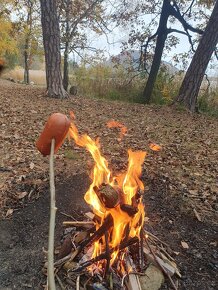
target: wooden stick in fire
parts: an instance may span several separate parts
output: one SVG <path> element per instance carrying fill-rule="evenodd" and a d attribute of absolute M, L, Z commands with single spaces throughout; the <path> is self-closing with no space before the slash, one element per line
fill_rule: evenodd
<path fill-rule="evenodd" d="M 37 149 L 45 156 L 50 155 L 49 164 L 50 191 L 50 217 L 49 228 L 48 251 L 48 288 L 51 290 L 56 290 L 55 284 L 54 267 L 54 239 L 55 221 L 56 211 L 57 209 L 55 203 L 56 203 L 55 196 L 54 168 L 54 155 L 62 144 L 68 132 L 70 126 L 70 122 L 68 118 L 64 115 L 60 113 L 55 113 L 50 116 L 44 128 L 44 129 L 36 143 Z"/>
<path fill-rule="evenodd" d="M 105 252 L 81 264 L 76 268 L 72 270 L 70 271 L 78 273 L 82 271 L 85 268 L 101 260 L 107 260 L 108 256 L 108 252 Z M 138 242 L 138 237 L 135 237 L 131 238 L 127 241 L 123 241 L 119 246 L 115 248 L 111 248 L 109 252 L 111 255 L 114 251 L 118 250 L 120 251 Z"/>

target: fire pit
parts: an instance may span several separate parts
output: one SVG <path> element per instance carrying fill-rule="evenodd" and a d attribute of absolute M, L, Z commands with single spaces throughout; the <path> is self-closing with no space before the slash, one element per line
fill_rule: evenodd
<path fill-rule="evenodd" d="M 62 268 L 64 269 L 65 281 L 75 289 L 113 289 L 124 289 L 133 290 L 142 289 L 141 283 L 139 277 L 146 275 L 146 269 L 150 263 L 156 265 L 170 281 L 174 289 L 178 289 L 170 276 L 174 274 L 180 275 L 175 263 L 169 252 L 169 247 L 153 235 L 144 230 L 144 223 L 146 219 L 143 200 L 144 185 L 140 178 L 142 170 L 142 165 L 146 156 L 146 152 L 128 150 L 128 166 L 126 171 L 113 174 L 109 168 L 107 160 L 101 154 L 100 149 L 99 140 L 94 140 L 86 134 L 80 135 L 73 120 L 69 128 L 68 135 L 77 145 L 86 149 L 91 155 L 94 161 L 94 166 L 90 175 L 92 181 L 90 186 L 84 197 L 86 202 L 90 205 L 92 212 L 85 214 L 83 221 L 64 221 L 65 233 L 63 244 L 59 250 L 58 260 L 54 264 L 56 276 L 60 284 L 62 283 L 57 273 Z M 108 122 L 108 128 L 116 127 L 120 128 L 120 141 L 127 132 L 127 128 L 118 122 Z M 160 146 L 150 146 L 155 150 L 159 150 Z"/>

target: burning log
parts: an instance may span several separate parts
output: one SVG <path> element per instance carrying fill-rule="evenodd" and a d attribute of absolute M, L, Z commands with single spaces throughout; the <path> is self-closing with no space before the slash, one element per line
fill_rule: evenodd
<path fill-rule="evenodd" d="M 119 204 L 120 200 L 120 193 L 113 187 L 108 184 L 102 184 L 100 188 L 94 187 L 95 192 L 102 203 L 106 208 L 113 208 L 117 206 Z"/>
<path fill-rule="evenodd" d="M 108 231 L 109 228 L 113 226 L 113 220 L 111 215 L 109 214 L 105 219 L 103 223 L 96 232 L 87 239 L 85 240 L 81 243 L 81 247 L 83 248 L 90 244 L 90 243 L 94 243 L 97 240 L 102 236 L 104 235 L 106 231 Z"/>
<path fill-rule="evenodd" d="M 121 204 L 120 206 L 121 210 L 125 212 L 131 217 L 133 217 L 138 211 L 138 209 L 137 208 L 132 206 L 133 205 L 125 204 Z"/>

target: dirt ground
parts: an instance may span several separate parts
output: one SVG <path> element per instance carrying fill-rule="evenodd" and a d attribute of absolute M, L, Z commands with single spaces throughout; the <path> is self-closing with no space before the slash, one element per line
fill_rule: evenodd
<path fill-rule="evenodd" d="M 46 278 L 41 272 L 44 258 L 42 249 L 47 247 L 48 217 L 49 211 L 48 176 L 48 158 L 43 158 L 35 148 L 35 143 L 49 115 L 57 111 L 68 114 L 70 110 L 75 112 L 78 129 L 95 137 L 100 137 L 103 153 L 114 171 L 125 170 L 127 162 L 127 148 L 146 150 L 148 155 L 144 164 L 142 178 L 146 188 L 144 197 L 146 213 L 149 219 L 145 227 L 168 244 L 177 254 L 175 258 L 182 275 L 178 289 L 196 289 L 207 290 L 218 289 L 217 277 L 218 261 L 217 245 L 218 239 L 217 208 L 218 144 L 218 120 L 204 116 L 192 116 L 185 112 L 169 108 L 112 102 L 76 97 L 72 97 L 68 100 L 53 100 L 43 97 L 43 90 L 35 87 L 15 84 L 0 79 L 0 102 L 1 106 L 0 117 L 0 161 L 0 203 L 1 207 L 0 236 L 0 289 L 42 289 Z M 88 176 L 92 165 L 91 157 L 84 150 L 74 146 L 72 142 L 66 141 L 58 153 L 55 161 L 57 196 L 56 245 L 60 243 L 62 231 L 61 221 L 68 219 L 62 213 L 69 214 L 75 217 L 88 209 L 83 198 L 90 181 Z M 121 122 L 127 126 L 128 132 L 123 141 L 120 143 L 118 131 L 108 129 L 105 125 L 110 118 Z M 161 144 L 162 148 L 160 152 L 152 152 L 148 146 L 150 142 Z M 181 241 L 188 243 L 188 249 L 182 248 Z M 166 282 L 161 289 L 171 289 Z"/>

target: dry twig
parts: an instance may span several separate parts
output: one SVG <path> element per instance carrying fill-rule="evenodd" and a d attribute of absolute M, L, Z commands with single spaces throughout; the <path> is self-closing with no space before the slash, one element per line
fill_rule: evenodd
<path fill-rule="evenodd" d="M 61 290 L 65 290 L 65 288 L 62 282 L 57 273 L 56 272 L 55 276 L 58 282 L 61 289 Z"/>
<path fill-rule="evenodd" d="M 79 290 L 80 288 L 80 275 L 78 275 L 76 281 L 76 290 Z"/>
<path fill-rule="evenodd" d="M 90 221 L 64 221 L 63 224 L 66 227 L 81 227 L 88 228 L 86 227 L 91 228 L 89 227 L 94 225 L 94 222 Z"/>

